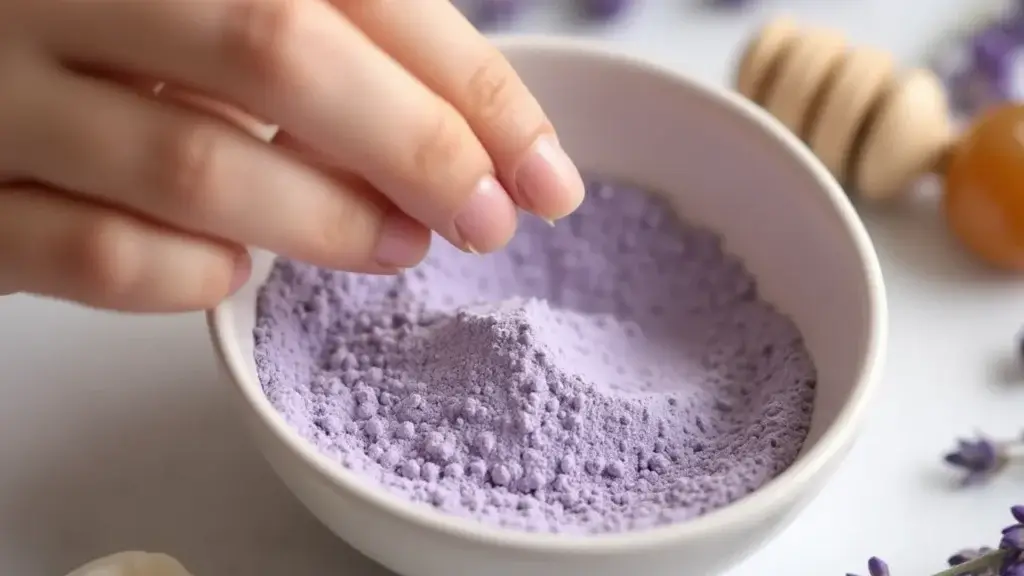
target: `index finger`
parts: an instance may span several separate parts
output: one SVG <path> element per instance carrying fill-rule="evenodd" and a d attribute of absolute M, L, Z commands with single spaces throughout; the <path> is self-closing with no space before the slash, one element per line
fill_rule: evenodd
<path fill-rule="evenodd" d="M 541 107 L 504 56 L 482 36 L 449 0 L 418 0 L 414 2 L 359 0 L 331 0 L 370 38 L 437 94 L 453 105 L 465 118 L 492 158 L 504 186 L 521 207 L 547 220 L 561 219 L 577 208 L 584 198 L 584 185 L 577 169 L 561 147 L 551 124 Z"/>

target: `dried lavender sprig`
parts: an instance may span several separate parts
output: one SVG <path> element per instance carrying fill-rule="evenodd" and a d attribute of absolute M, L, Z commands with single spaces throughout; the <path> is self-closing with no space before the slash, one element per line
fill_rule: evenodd
<path fill-rule="evenodd" d="M 994 576 L 1019 576 L 1012 572 L 1007 572 L 1003 569 L 1008 551 L 1000 549 L 995 549 L 966 561 L 956 564 L 931 576 L 986 576 L 990 574 Z M 868 560 L 868 576 L 892 576 L 889 568 L 885 562 L 875 556 Z M 845 576 L 858 576 L 852 573 Z"/>
<path fill-rule="evenodd" d="M 972 439 L 958 439 L 956 448 L 943 456 L 945 462 L 966 472 L 962 481 L 963 485 L 977 484 L 986 481 L 1004 469 L 1010 462 L 1024 460 L 1024 437 L 1011 440 L 997 441 L 982 436 Z"/>
<path fill-rule="evenodd" d="M 997 549 L 983 548 L 975 550 L 966 550 L 951 556 L 948 560 L 950 567 L 931 576 L 1024 576 L 1024 505 L 1014 505 L 1010 511 L 1016 523 L 1001 530 L 1001 538 Z M 891 576 L 888 565 L 876 556 L 868 560 L 868 576 Z M 856 576 L 851 573 L 846 576 Z"/>
<path fill-rule="evenodd" d="M 949 557 L 946 561 L 950 567 L 960 566 L 990 553 L 993 552 L 993 548 L 986 546 L 975 549 L 965 549 Z M 983 572 L 973 576 L 991 576 L 992 572 L 990 570 L 988 575 Z"/>
<path fill-rule="evenodd" d="M 988 551 L 973 558 L 956 564 L 947 569 L 932 575 L 935 576 L 986 576 L 990 575 L 994 576 L 998 575 L 1005 562 L 1007 551 L 998 549 L 989 549 Z"/>
<path fill-rule="evenodd" d="M 969 118 L 995 105 L 1024 98 L 1021 88 L 1024 71 L 1019 64 L 1021 51 L 1024 47 L 1024 20 L 1017 0 L 1015 9 L 1002 13 L 984 16 L 983 23 L 959 38 L 940 54 L 934 65 L 946 84 L 954 113 L 963 118 Z"/>
<path fill-rule="evenodd" d="M 999 547 L 1006 555 L 1001 569 L 1000 576 L 1024 576 L 1024 505 L 1018 505 L 1011 508 L 1011 513 L 1015 519 L 1016 523 L 1003 529 Z"/>

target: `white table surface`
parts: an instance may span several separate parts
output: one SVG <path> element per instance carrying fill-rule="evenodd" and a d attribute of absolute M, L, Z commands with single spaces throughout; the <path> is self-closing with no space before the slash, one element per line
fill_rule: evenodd
<path fill-rule="evenodd" d="M 15 576 L 60 576 L 82 561 L 120 549 L 148 549 L 177 555 L 198 576 L 308 576 L 332 574 L 385 576 L 387 572 L 357 555 L 319 525 L 279 483 L 225 410 L 201 314 L 158 318 L 113 316 L 26 297 L 0 299 L 0 574 Z M 927 206 L 914 206 L 884 214 L 865 214 L 883 262 L 892 316 L 888 368 L 862 439 L 832 483 L 791 527 L 729 576 L 780 574 L 836 575 L 863 570 L 868 555 L 886 556 L 898 574 L 930 574 L 940 567 L 946 555 L 964 545 L 989 543 L 1008 519 L 1007 507 L 1021 501 L 1021 474 L 1013 473 L 980 490 L 956 491 L 938 457 L 955 436 L 981 427 L 994 434 L 1015 434 L 1023 425 L 1024 381 L 1014 362 L 1015 336 L 1024 319 L 1024 280 L 1001 279 L 977 267 L 947 238 L 939 220 Z M 781 10 L 847 29 L 852 39 L 891 49 L 906 63 L 919 62 L 938 39 L 971 11 L 969 0 L 760 0 L 760 8 L 735 15 L 698 10 L 696 1 L 650 0 L 627 25 L 606 31 L 588 31 L 629 51 L 676 66 L 707 81 L 724 82 L 737 47 L 764 15 Z M 551 14 L 540 16 L 528 28 L 548 30 L 559 25 Z"/>

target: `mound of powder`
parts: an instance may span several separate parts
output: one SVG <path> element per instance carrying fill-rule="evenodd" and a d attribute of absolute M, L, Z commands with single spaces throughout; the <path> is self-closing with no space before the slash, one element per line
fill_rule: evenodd
<path fill-rule="evenodd" d="M 506 527 L 531 531 L 598 533 L 641 529 L 691 518 L 727 504 L 757 489 L 794 462 L 808 431 L 816 381 L 814 368 L 795 325 L 757 297 L 754 281 L 738 260 L 724 253 L 714 233 L 678 222 L 661 200 L 627 187 L 593 183 L 583 207 L 554 227 L 524 216 L 518 234 L 505 251 L 483 257 L 465 254 L 439 240 L 423 264 L 394 278 L 331 272 L 279 259 L 259 298 L 255 356 L 264 391 L 274 406 L 302 436 L 358 474 L 405 498 L 451 513 Z"/>

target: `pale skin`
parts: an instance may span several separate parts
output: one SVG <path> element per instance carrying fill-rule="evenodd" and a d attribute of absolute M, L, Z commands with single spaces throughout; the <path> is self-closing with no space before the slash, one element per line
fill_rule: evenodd
<path fill-rule="evenodd" d="M 544 113 L 508 63 L 446 0 L 5 0 L 0 3 L 0 293 L 30 292 L 102 308 L 133 312 L 174 312 L 212 307 L 249 279 L 248 245 L 331 269 L 388 274 L 416 265 L 428 251 L 431 230 L 464 251 L 484 253 L 499 249 L 513 237 L 518 209 L 552 221 L 569 215 L 583 199 L 583 184 Z M 259 123 L 280 127 L 271 143 L 253 135 Z"/>

